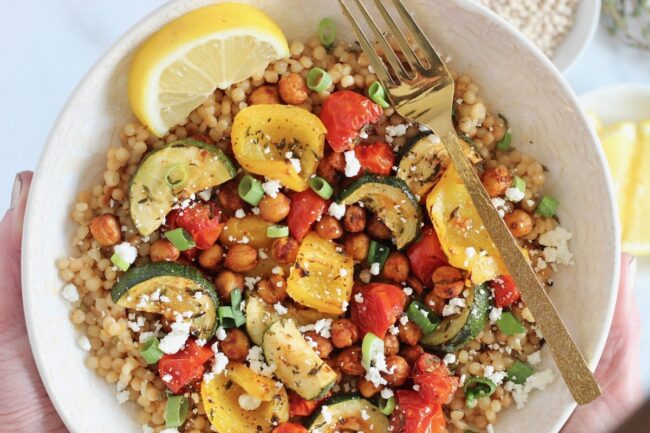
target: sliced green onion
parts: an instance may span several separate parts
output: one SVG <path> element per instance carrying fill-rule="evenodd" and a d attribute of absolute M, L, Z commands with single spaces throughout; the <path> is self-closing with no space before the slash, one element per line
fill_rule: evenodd
<path fill-rule="evenodd" d="M 231 297 L 232 319 L 233 317 L 235 327 L 239 327 L 245 323 L 245 316 L 241 310 L 242 294 L 241 290 L 235 288 L 231 293 Z"/>
<path fill-rule="evenodd" d="M 464 387 L 464 391 L 466 398 L 466 404 L 468 408 L 475 408 L 479 399 L 492 395 L 496 390 L 496 384 L 492 381 L 486 378 L 473 376 L 466 380 Z"/>
<path fill-rule="evenodd" d="M 176 428 L 183 425 L 187 417 L 189 410 L 189 402 L 187 398 L 181 395 L 176 396 L 170 396 L 168 398 L 165 410 L 165 419 L 166 427 L 171 428 Z"/>
<path fill-rule="evenodd" d="M 182 185 L 186 182 L 188 175 L 187 169 L 185 165 L 180 163 L 172 164 L 165 172 L 164 177 L 165 182 L 172 188 L 178 187 Z"/>
<path fill-rule="evenodd" d="M 310 70 L 307 76 L 307 80 L 306 80 L 308 88 L 316 92 L 321 92 L 329 88 L 332 83 L 332 79 L 330 75 L 324 70 L 320 68 L 315 67 Z"/>
<path fill-rule="evenodd" d="M 500 331 L 504 334 L 508 336 L 525 333 L 526 329 L 517 319 L 513 314 L 513 313 L 508 311 L 502 313 L 500 318 L 497 320 L 496 324 Z"/>
<path fill-rule="evenodd" d="M 157 363 L 164 354 L 159 348 L 159 339 L 155 337 L 151 337 L 145 341 L 143 345 L 140 350 L 140 353 L 144 360 L 149 364 L 153 364 Z"/>
<path fill-rule="evenodd" d="M 330 18 L 325 18 L 320 21 L 318 28 L 319 37 L 321 42 L 324 47 L 329 48 L 333 45 L 336 37 L 336 27 L 334 21 Z"/>
<path fill-rule="evenodd" d="M 288 226 L 282 225 L 272 225 L 274 226 L 269 226 L 267 229 L 267 237 L 270 238 L 278 238 L 287 237 L 289 234 L 289 230 Z"/>
<path fill-rule="evenodd" d="M 521 385 L 525 384 L 526 380 L 534 373 L 534 369 L 529 364 L 516 360 L 511 367 L 507 369 L 507 374 L 508 380 L 517 384 Z"/>
<path fill-rule="evenodd" d="M 368 91 L 368 95 L 371 100 L 383 108 L 387 108 L 391 106 L 386 100 L 386 96 L 385 91 L 381 84 L 377 80 L 369 86 Z"/>
<path fill-rule="evenodd" d="M 257 206 L 264 196 L 264 191 L 261 182 L 249 175 L 245 175 L 240 181 L 238 188 L 238 192 L 240 197 L 245 201 L 253 206 Z"/>
<path fill-rule="evenodd" d="M 525 193 L 526 188 L 526 184 L 525 180 L 520 177 L 516 176 L 515 176 L 513 180 L 512 187 L 518 189 L 521 193 Z"/>
<path fill-rule="evenodd" d="M 240 308 L 241 303 L 242 299 L 242 295 L 241 290 L 237 288 L 237 289 L 232 290 L 231 294 L 230 295 L 232 308 L 235 309 L 239 310 Z"/>
<path fill-rule="evenodd" d="M 391 396 L 389 399 L 380 398 L 378 404 L 378 408 L 381 413 L 385 415 L 391 415 L 395 408 L 396 404 L 396 402 L 395 397 Z"/>
<path fill-rule="evenodd" d="M 217 312 L 221 326 L 226 329 L 229 328 L 237 327 L 236 324 L 234 312 L 233 308 L 230 306 L 222 306 L 218 308 Z"/>
<path fill-rule="evenodd" d="M 558 201 L 552 197 L 548 196 L 543 196 L 541 200 L 537 206 L 535 211 L 538 215 L 549 218 L 553 217 L 555 214 L 559 205 Z"/>
<path fill-rule="evenodd" d="M 331 185 L 323 178 L 318 176 L 315 176 L 309 179 L 309 184 L 312 190 L 318 194 L 322 198 L 326 200 L 330 199 L 333 194 L 333 189 Z"/>
<path fill-rule="evenodd" d="M 440 318 L 425 305 L 418 301 L 412 301 L 408 308 L 407 313 L 408 319 L 416 324 L 422 331 L 426 335 L 435 331 L 440 322 Z"/>
<path fill-rule="evenodd" d="M 373 367 L 373 362 L 379 354 L 384 354 L 384 341 L 380 338 L 374 334 L 369 332 L 364 337 L 362 344 L 362 364 L 367 371 L 372 365 Z"/>
<path fill-rule="evenodd" d="M 383 268 L 384 264 L 390 253 L 390 248 L 373 240 L 372 240 L 369 247 L 367 260 L 369 265 L 371 265 L 374 263 L 378 263 L 380 267 L 380 271 Z"/>
<path fill-rule="evenodd" d="M 195 247 L 196 246 L 195 242 L 190 234 L 182 228 L 177 228 L 173 230 L 164 233 L 164 237 L 168 239 L 179 251 L 185 251 Z"/>
<path fill-rule="evenodd" d="M 496 143 L 496 147 L 498 150 L 505 151 L 509 150 L 511 145 L 512 135 L 507 118 L 499 113 L 499 117 L 504 121 L 504 126 L 506 130 L 505 135 Z"/>
<path fill-rule="evenodd" d="M 129 269 L 130 265 L 127 261 L 122 258 L 116 251 L 111 257 L 111 262 L 120 269 L 125 272 Z"/>

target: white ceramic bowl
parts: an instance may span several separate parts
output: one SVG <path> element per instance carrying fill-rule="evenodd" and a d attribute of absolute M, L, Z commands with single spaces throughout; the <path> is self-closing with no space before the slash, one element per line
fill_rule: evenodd
<path fill-rule="evenodd" d="M 575 255 L 575 267 L 560 269 L 551 296 L 591 367 L 595 367 L 603 349 L 613 312 L 619 263 L 619 238 L 611 190 L 606 173 L 603 156 L 570 88 L 550 62 L 524 38 L 480 7 L 468 1 L 439 0 L 433 3 L 423 0 L 406 0 L 418 20 L 443 54 L 451 57 L 450 67 L 470 73 L 482 86 L 482 94 L 493 110 L 507 114 L 513 129 L 514 144 L 546 164 L 549 170 L 548 189 L 561 201 L 559 216 L 574 235 L 570 245 Z M 43 154 L 32 185 L 25 228 L 23 259 L 24 304 L 29 333 L 36 362 L 50 397 L 67 426 L 74 433 L 141 432 L 130 405 L 118 406 L 115 388 L 106 384 L 84 365 L 85 354 L 77 345 L 78 334 L 68 320 L 69 306 L 59 295 L 62 284 L 54 264 L 55 259 L 70 254 L 68 245 L 73 226 L 67 218 L 76 193 L 102 176 L 106 148 L 119 143 L 119 126 L 133 118 L 127 103 L 126 72 L 133 49 L 161 25 L 191 9 L 215 2 L 211 0 L 178 0 L 164 6 L 136 25 L 108 51 L 79 85 L 55 125 Z M 533 393 L 525 410 L 505 410 L 496 432 L 556 433 L 576 406 L 563 382 L 558 379 L 544 392 Z M 338 23 L 342 38 L 351 38 L 336 2 L 329 0 L 247 0 L 263 9 L 278 22 L 289 38 L 305 38 L 313 34 L 321 17 L 330 16 Z M 542 366 L 552 367 L 551 355 L 544 349 Z"/>
<path fill-rule="evenodd" d="M 559 45 L 551 59 L 559 70 L 566 73 L 572 66 L 578 60 L 592 40 L 597 29 L 600 17 L 601 5 L 601 0 L 580 0 L 577 6 L 574 25 L 570 31 Z"/>

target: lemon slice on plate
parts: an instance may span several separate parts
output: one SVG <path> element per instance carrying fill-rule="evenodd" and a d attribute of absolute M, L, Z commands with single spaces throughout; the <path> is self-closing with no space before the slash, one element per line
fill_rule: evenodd
<path fill-rule="evenodd" d="M 168 23 L 143 43 L 135 53 L 128 76 L 128 95 L 131 106 L 138 119 L 159 137 L 165 135 L 170 128 L 185 119 L 190 112 L 201 104 L 217 88 L 224 89 L 261 71 L 272 61 L 289 56 L 287 40 L 278 26 L 260 10 L 244 4 L 223 3 L 194 10 Z"/>
<path fill-rule="evenodd" d="M 648 224 L 648 215 L 650 215 L 650 121 L 643 121 L 638 126 L 637 151 L 635 156 L 632 182 L 629 189 L 630 193 L 627 199 L 627 205 L 626 218 L 623 222 L 623 237 L 622 250 L 637 255 L 650 255 L 650 224 Z"/>

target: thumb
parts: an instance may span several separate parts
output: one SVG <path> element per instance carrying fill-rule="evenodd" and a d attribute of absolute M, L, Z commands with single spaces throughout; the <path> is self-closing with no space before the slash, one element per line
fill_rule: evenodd
<path fill-rule="evenodd" d="M 3 239 L 9 240 L 3 246 L 4 257 L 10 254 L 14 256 L 21 251 L 22 230 L 26 204 L 33 175 L 33 172 L 25 171 L 17 174 L 12 192 L 10 208 L 6 213 L 0 225 L 0 233 Z"/>

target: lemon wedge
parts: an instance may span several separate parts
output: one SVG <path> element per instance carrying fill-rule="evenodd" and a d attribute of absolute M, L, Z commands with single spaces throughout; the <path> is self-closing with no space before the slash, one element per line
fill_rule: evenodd
<path fill-rule="evenodd" d="M 165 135 L 171 127 L 182 121 L 217 88 L 224 89 L 261 71 L 272 61 L 289 56 L 287 40 L 278 26 L 266 14 L 255 8 L 244 4 L 222 3 L 194 10 L 168 23 L 149 38 L 136 51 L 130 68 L 128 80 L 128 94 L 131 107 L 138 119 L 159 137 Z"/>

